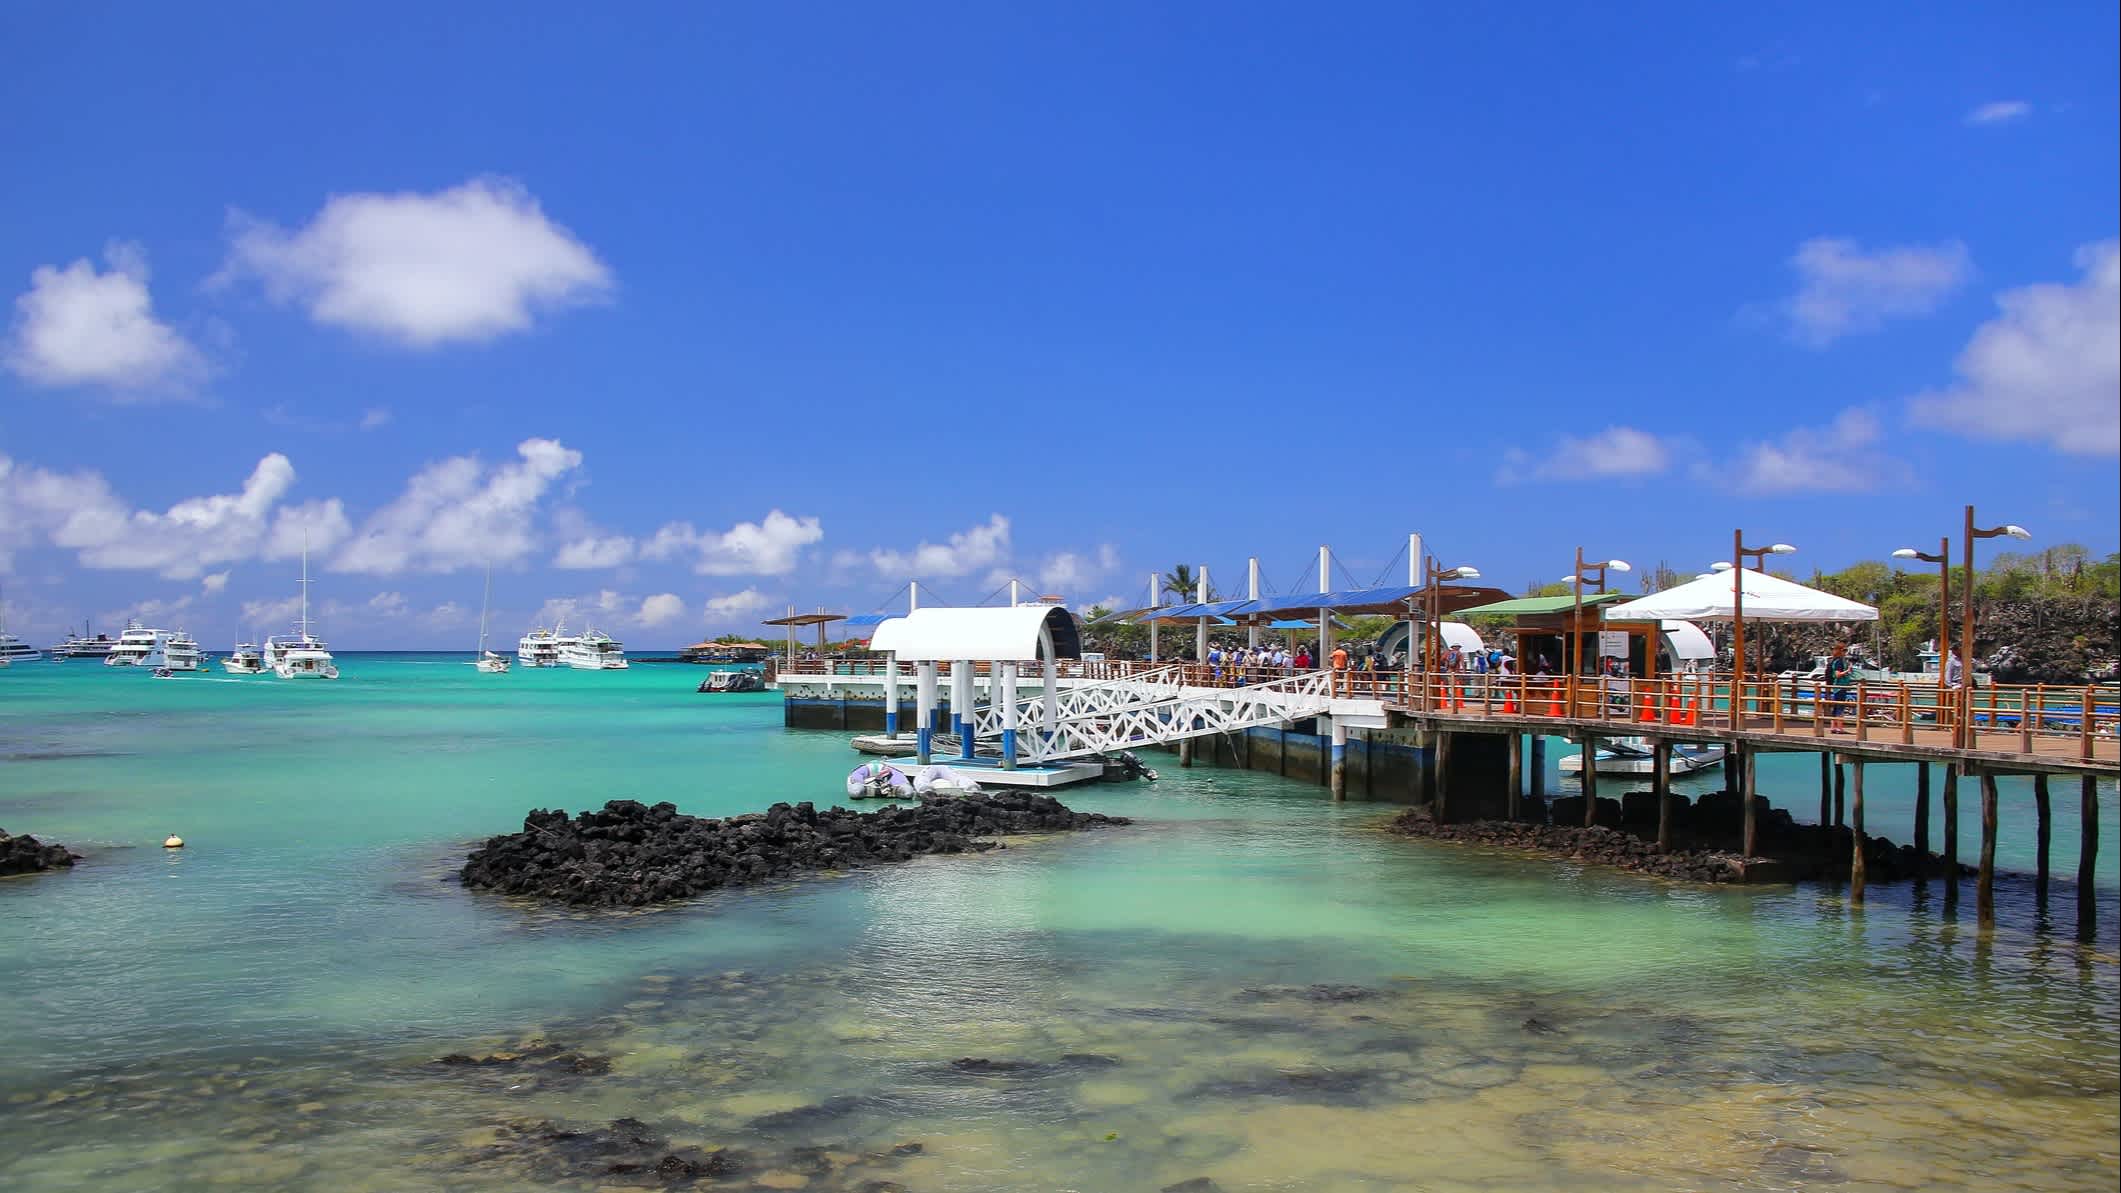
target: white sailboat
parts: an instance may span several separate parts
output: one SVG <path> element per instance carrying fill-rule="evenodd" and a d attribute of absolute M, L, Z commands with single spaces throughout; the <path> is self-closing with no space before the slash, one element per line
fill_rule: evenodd
<path fill-rule="evenodd" d="M 478 649 L 474 664 L 481 673 L 502 674 L 509 672 L 510 662 L 507 657 L 487 649 L 488 625 L 488 616 L 490 605 L 491 569 L 489 564 L 486 574 L 482 604 Z"/>
<path fill-rule="evenodd" d="M 325 642 L 310 633 L 307 613 L 308 601 L 307 551 L 305 542 L 300 583 L 301 613 L 297 635 L 268 637 L 264 645 L 264 661 L 278 677 L 286 679 L 299 678 L 337 679 L 339 672 Z"/>

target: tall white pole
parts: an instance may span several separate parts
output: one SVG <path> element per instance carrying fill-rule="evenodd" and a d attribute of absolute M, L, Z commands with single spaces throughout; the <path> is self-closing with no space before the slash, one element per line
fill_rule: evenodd
<path fill-rule="evenodd" d="M 1019 720 L 1018 699 L 1018 663 L 1014 661 L 1002 663 L 1001 684 L 1001 714 L 1002 756 L 1004 769 L 1014 770 L 1017 766 L 1017 741 Z"/>
<path fill-rule="evenodd" d="M 973 740 L 972 725 L 975 713 L 973 691 L 973 663 L 969 660 L 952 660 L 951 665 L 951 715 L 961 739 L 961 757 L 968 757 Z"/>
<path fill-rule="evenodd" d="M 896 739 L 898 731 L 900 694 L 899 690 L 896 652 L 888 652 L 886 656 L 884 684 L 885 733 L 886 739 Z"/>
<path fill-rule="evenodd" d="M 1250 557 L 1248 561 L 1248 599 L 1255 601 L 1260 598 L 1260 571 L 1258 557 Z M 1259 630 L 1257 621 L 1254 617 L 1249 619 L 1247 638 L 1248 648 L 1255 649 L 1259 646 Z"/>
<path fill-rule="evenodd" d="M 1322 605 L 1319 611 L 1319 645 L 1317 665 L 1323 668 L 1327 666 L 1332 647 L 1331 639 L 1332 633 L 1330 610 Z M 1322 594 L 1331 591 L 1330 560 L 1330 547 L 1323 545 L 1319 549 L 1318 574 L 1318 591 Z"/>
<path fill-rule="evenodd" d="M 1423 583 L 1422 569 L 1423 565 L 1423 541 L 1420 533 L 1410 533 L 1408 545 L 1408 578 L 1410 587 L 1420 588 Z M 1414 602 L 1410 599 L 1408 607 L 1406 665 L 1409 672 L 1413 669 L 1415 653 L 1417 628 L 1414 616 Z"/>
<path fill-rule="evenodd" d="M 1151 609 L 1149 629 L 1149 661 L 1153 664 L 1159 660 L 1158 642 L 1158 624 L 1155 610 L 1161 604 L 1160 591 L 1161 578 L 1158 573 L 1150 572 L 1148 582 L 1148 605 Z"/>
<path fill-rule="evenodd" d="M 909 586 L 909 612 L 918 610 L 920 596 L 917 581 L 910 581 Z"/>
<path fill-rule="evenodd" d="M 1010 607 L 1017 607 L 1020 603 L 1020 582 L 1012 577 L 1009 583 L 1009 593 Z"/>
<path fill-rule="evenodd" d="M 917 725 L 916 729 L 917 757 L 920 764 L 925 766 L 931 762 L 937 692 L 937 662 L 920 660 L 917 664 L 917 690 L 916 699 Z"/>
<path fill-rule="evenodd" d="M 1050 628 L 1041 626 L 1039 647 L 1042 657 L 1042 714 L 1044 737 L 1047 747 L 1051 747 L 1057 735 L 1059 723 L 1058 674 L 1055 647 Z"/>
<path fill-rule="evenodd" d="M 1204 616 L 1198 619 L 1197 627 L 1196 664 L 1206 664 L 1208 652 L 1208 619 Z M 1209 572 L 1208 565 L 1202 563 L 1198 568 L 1198 572 L 1195 596 L 1196 603 L 1204 604 L 1208 601 L 1209 585 Z"/>

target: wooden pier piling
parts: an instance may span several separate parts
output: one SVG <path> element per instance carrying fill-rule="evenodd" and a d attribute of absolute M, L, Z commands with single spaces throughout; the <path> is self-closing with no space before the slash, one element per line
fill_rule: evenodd
<path fill-rule="evenodd" d="M 1582 766 L 1580 771 L 1585 806 L 1583 823 L 1586 828 L 1596 824 L 1597 798 L 1597 775 L 1595 761 L 1597 739 L 1588 733 L 1582 737 Z"/>
<path fill-rule="evenodd" d="M 1956 765 L 1947 764 L 1945 768 L 1942 797 L 1942 811 L 1944 819 L 1944 855 L 1949 899 L 1956 892 L 1959 879 L 1959 852 L 1958 847 L 1959 829 L 1958 784 L 1959 771 Z"/>
<path fill-rule="evenodd" d="M 1850 795 L 1851 809 L 1852 845 L 1850 879 L 1850 898 L 1852 903 L 1859 904 L 1864 903 L 1867 872 L 1865 853 L 1864 782 L 1865 763 L 1859 756 L 1850 763 L 1852 770 Z"/>
<path fill-rule="evenodd" d="M 1448 732 L 1438 732 L 1434 754 L 1434 792 L 1435 818 L 1438 823 L 1449 823 L 1449 796 L 1450 760 L 1453 735 Z"/>
<path fill-rule="evenodd" d="M 1514 822 L 1520 818 L 1523 789 L 1523 734 L 1513 732 L 1506 735 L 1508 751 L 1506 803 L 1506 820 Z"/>
<path fill-rule="evenodd" d="M 1819 756 L 1820 766 L 1820 803 L 1817 823 L 1823 828 L 1831 824 L 1833 773 L 1832 755 L 1830 751 L 1822 751 Z"/>
<path fill-rule="evenodd" d="M 1914 811 L 1914 845 L 1921 859 L 1920 865 L 1925 873 L 1929 864 L 1930 840 L 1931 767 L 1927 762 L 1917 762 L 1916 767 L 1916 799 Z"/>
<path fill-rule="evenodd" d="M 1545 733 L 1531 733 L 1530 750 L 1531 792 L 1534 796 L 1544 798 L 1546 794 L 1545 782 L 1546 768 L 1546 738 Z"/>
<path fill-rule="evenodd" d="M 2036 873 L 2035 882 L 2036 898 L 2044 903 L 2049 891 L 2052 821 L 2049 776 L 2043 773 L 2033 776 L 2036 817 Z"/>
<path fill-rule="evenodd" d="M 1984 770 L 1979 773 L 1981 830 L 1982 835 L 1977 884 L 1977 919 L 1983 926 L 1992 925 L 1994 920 L 1994 860 L 1998 821 L 1998 802 L 1996 776 L 1992 771 Z"/>
<path fill-rule="evenodd" d="M 1833 797 L 1832 826 L 1838 829 L 1846 825 L 1846 764 L 1837 756 L 1833 765 Z"/>
<path fill-rule="evenodd" d="M 2089 942 L 2095 939 L 2096 909 L 2095 860 L 2098 842 L 2098 818 L 2096 778 L 2090 774 L 2081 778 L 2081 814 L 2080 856 L 2077 877 L 2077 928 L 2079 940 Z"/>
<path fill-rule="evenodd" d="M 1670 852 L 1673 842 L 1673 805 L 1670 781 L 1671 741 L 1660 737 L 1653 740 L 1653 789 L 1658 805 L 1658 826 L 1657 847 L 1660 852 Z"/>
<path fill-rule="evenodd" d="M 1757 854 L 1758 823 L 1755 804 L 1756 798 L 1756 750 L 1741 744 L 1740 752 L 1742 775 L 1739 785 L 1741 790 L 1743 831 L 1742 836 L 1742 856 L 1749 858 Z"/>

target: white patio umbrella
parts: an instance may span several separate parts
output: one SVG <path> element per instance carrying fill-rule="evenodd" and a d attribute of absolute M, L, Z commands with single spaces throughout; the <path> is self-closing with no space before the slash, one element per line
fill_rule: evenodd
<path fill-rule="evenodd" d="M 1734 569 L 1700 578 L 1632 601 L 1605 608 L 1605 620 L 1732 620 L 1734 613 L 1736 580 L 1743 580 L 1742 613 L 1746 621 L 1823 622 L 1878 620 L 1879 614 L 1873 607 L 1754 570 Z"/>

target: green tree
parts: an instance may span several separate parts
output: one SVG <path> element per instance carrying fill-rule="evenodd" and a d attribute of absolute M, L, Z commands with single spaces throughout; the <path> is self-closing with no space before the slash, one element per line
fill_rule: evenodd
<path fill-rule="evenodd" d="M 1180 604 L 1195 601 L 1199 582 L 1191 565 L 1180 563 L 1162 577 L 1163 594 L 1177 597 Z"/>

